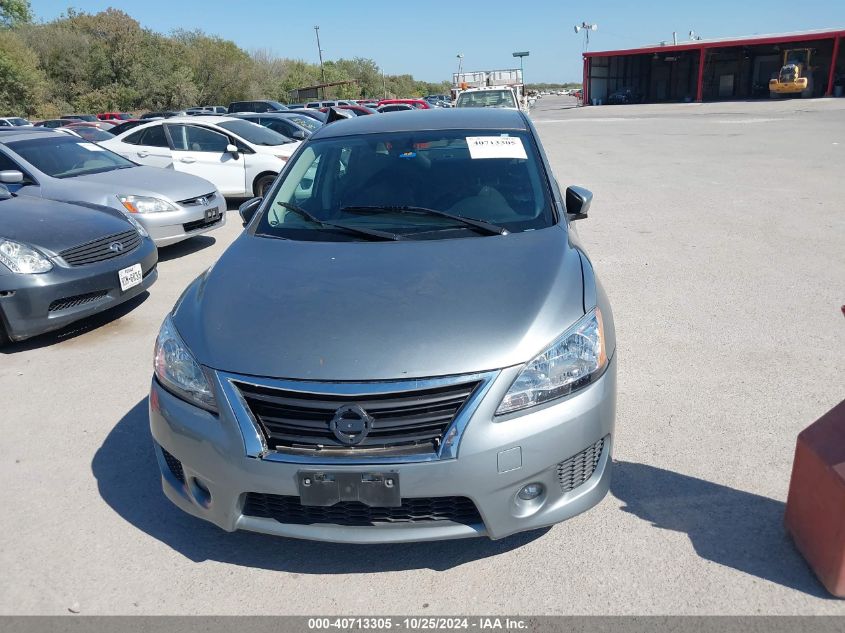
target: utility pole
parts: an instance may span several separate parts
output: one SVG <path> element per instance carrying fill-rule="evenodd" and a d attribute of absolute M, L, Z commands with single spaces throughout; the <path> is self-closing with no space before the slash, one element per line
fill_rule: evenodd
<path fill-rule="evenodd" d="M 320 43 L 319 32 L 319 25 L 315 25 L 314 28 L 316 35 L 321 74 L 321 80 L 324 85 L 325 83 L 325 77 L 323 65 L 322 51 Z M 325 86 L 322 89 L 322 96 L 325 100 Z"/>

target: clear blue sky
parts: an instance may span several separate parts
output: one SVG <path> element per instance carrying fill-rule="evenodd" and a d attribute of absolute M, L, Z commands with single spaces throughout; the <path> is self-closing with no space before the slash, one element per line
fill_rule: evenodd
<path fill-rule="evenodd" d="M 111 6 L 122 8 L 146 27 L 165 34 L 177 28 L 200 29 L 232 40 L 247 50 L 266 48 L 281 56 L 317 62 L 317 49 L 313 26 L 319 24 L 324 59 L 361 56 L 374 59 L 389 74 L 410 73 L 420 80 L 437 81 L 448 79 L 457 68 L 457 53 L 464 53 L 464 70 L 515 67 L 512 51 L 531 51 L 525 62 L 526 81 L 581 81 L 582 37 L 574 35 L 573 26 L 587 20 L 600 26 L 591 38 L 591 50 L 626 48 L 670 39 L 674 30 L 682 40 L 691 28 L 705 38 L 761 34 L 832 27 L 845 29 L 845 0 L 770 0 L 751 3 L 740 0 L 661 0 L 648 2 L 614 0 L 597 3 L 579 3 L 562 0 L 325 0 L 270 0 L 266 2 L 141 0 L 131 3 L 97 0 L 31 0 L 36 19 L 51 20 L 70 7 L 93 13 Z"/>

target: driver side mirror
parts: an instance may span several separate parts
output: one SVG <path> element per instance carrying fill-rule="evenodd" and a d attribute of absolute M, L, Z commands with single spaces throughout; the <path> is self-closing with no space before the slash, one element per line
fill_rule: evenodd
<path fill-rule="evenodd" d="M 295 130 L 292 135 L 293 140 L 298 140 L 302 141 L 306 140 L 307 136 L 307 134 L 302 130 Z"/>
<path fill-rule="evenodd" d="M 236 158 L 238 157 L 239 151 L 238 147 L 236 145 L 229 143 L 226 148 L 226 152 L 231 154 Z"/>
<path fill-rule="evenodd" d="M 256 197 L 248 200 L 239 206 L 239 213 L 242 219 L 245 228 L 253 218 L 258 210 L 263 200 L 261 197 Z"/>
<path fill-rule="evenodd" d="M 565 200 L 566 211 L 570 221 L 585 219 L 588 217 L 588 211 L 592 202 L 593 194 L 588 190 L 584 188 L 576 186 L 571 186 L 566 189 Z"/>
<path fill-rule="evenodd" d="M 23 173 L 18 170 L 4 170 L 0 172 L 0 183 L 9 184 L 18 184 L 23 182 L 24 178 Z"/>

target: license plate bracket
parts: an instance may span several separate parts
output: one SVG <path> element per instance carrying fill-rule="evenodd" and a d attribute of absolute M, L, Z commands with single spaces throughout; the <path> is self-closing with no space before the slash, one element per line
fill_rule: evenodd
<path fill-rule="evenodd" d="M 205 217 L 205 222 L 212 222 L 218 220 L 222 216 L 222 212 L 220 208 L 215 206 L 207 208 L 204 213 Z"/>
<path fill-rule="evenodd" d="M 401 507 L 401 500 L 399 482 L 399 474 L 395 472 L 380 473 L 376 472 L 298 471 L 297 480 L 301 505 L 327 507 L 343 501 L 356 501 L 371 507 Z"/>

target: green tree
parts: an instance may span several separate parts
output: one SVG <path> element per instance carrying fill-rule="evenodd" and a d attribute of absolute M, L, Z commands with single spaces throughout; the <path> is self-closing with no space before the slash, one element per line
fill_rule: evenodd
<path fill-rule="evenodd" d="M 44 101 L 45 95 L 46 79 L 39 67 L 38 57 L 14 31 L 0 31 L 0 111 L 8 114 L 25 115 L 33 115 Z"/>
<path fill-rule="evenodd" d="M 32 14 L 30 4 L 28 0 L 0 0 L 0 24 L 7 27 L 30 22 L 32 21 Z"/>

